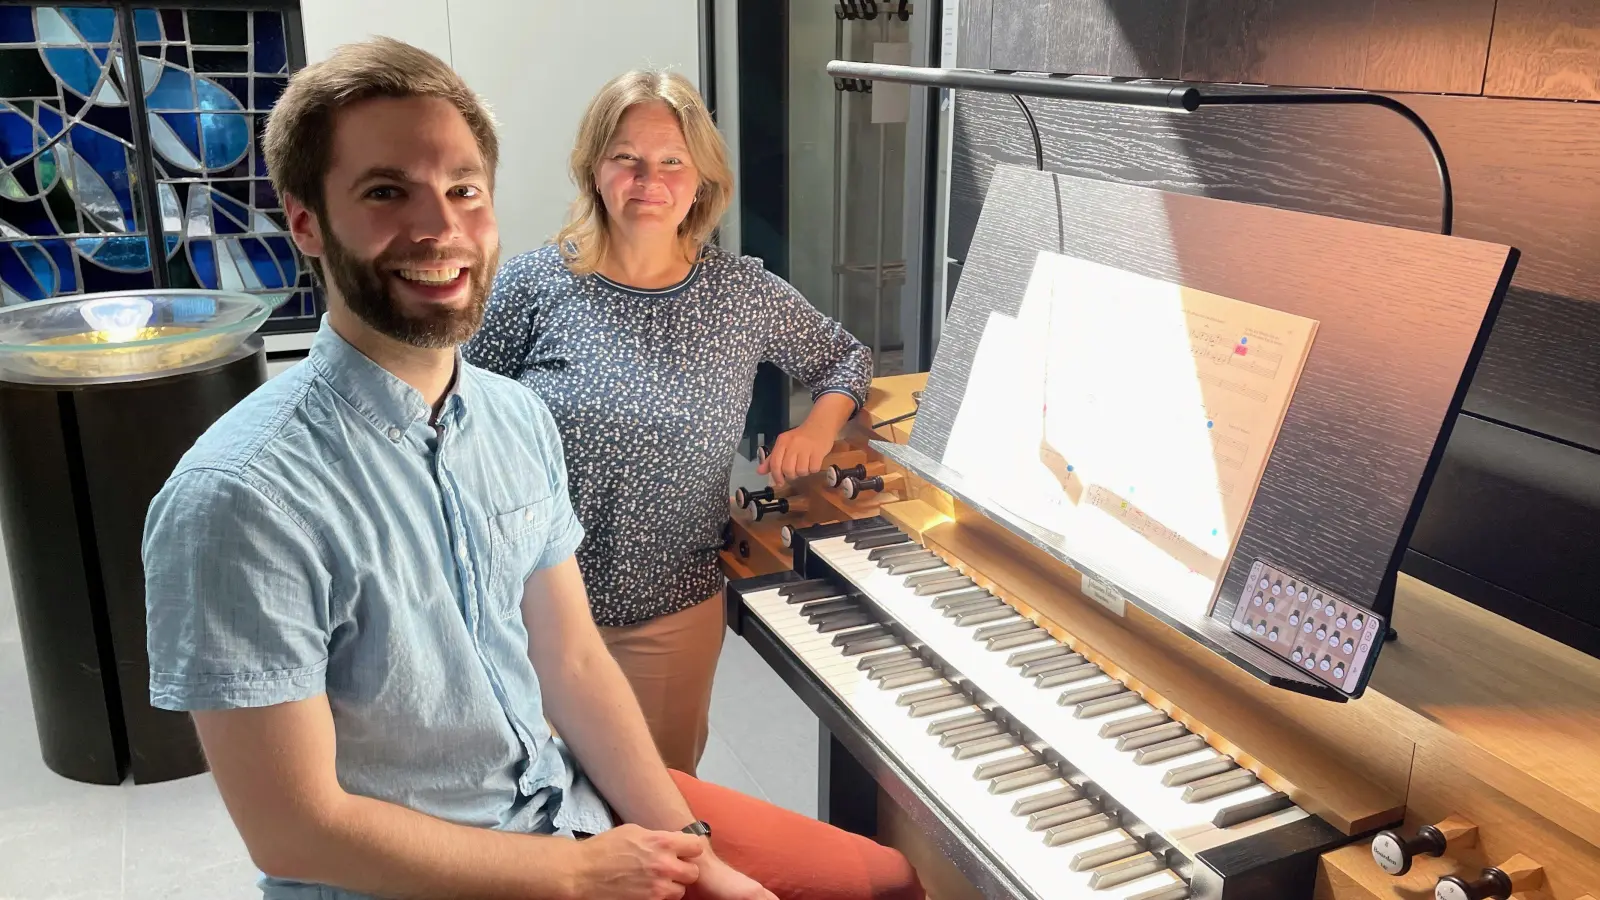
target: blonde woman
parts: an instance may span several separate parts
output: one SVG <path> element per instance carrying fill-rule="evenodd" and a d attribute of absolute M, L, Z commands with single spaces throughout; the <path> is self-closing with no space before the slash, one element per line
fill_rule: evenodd
<path fill-rule="evenodd" d="M 542 397 L 558 424 L 566 457 L 572 502 L 586 535 L 577 553 L 597 624 L 635 691 L 666 764 L 692 775 L 706 744 L 711 686 L 724 630 L 723 581 L 717 564 L 732 459 L 742 432 L 758 364 L 768 360 L 808 386 L 816 401 L 804 423 L 778 437 L 761 471 L 780 482 L 816 472 L 839 431 L 865 399 L 873 367 L 869 350 L 755 259 L 729 254 L 709 242 L 734 193 L 725 145 L 696 89 L 677 74 L 637 71 L 617 77 L 602 88 L 582 118 L 570 165 L 579 193 L 555 244 L 510 259 L 496 278 L 482 330 L 466 351 L 468 361 L 523 382 Z"/>

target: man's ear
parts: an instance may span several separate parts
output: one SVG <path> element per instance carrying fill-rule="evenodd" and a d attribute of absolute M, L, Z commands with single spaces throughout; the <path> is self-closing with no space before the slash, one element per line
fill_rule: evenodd
<path fill-rule="evenodd" d="M 319 258 L 324 257 L 325 243 L 320 220 L 316 213 L 294 196 L 285 194 L 283 198 L 284 209 L 287 217 L 289 231 L 297 247 L 304 255 Z"/>

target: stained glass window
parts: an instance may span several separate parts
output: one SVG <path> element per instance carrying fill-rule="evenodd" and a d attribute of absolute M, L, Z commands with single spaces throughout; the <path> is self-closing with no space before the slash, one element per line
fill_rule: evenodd
<path fill-rule="evenodd" d="M 0 6 L 0 302 L 12 305 L 70 293 L 158 286 L 236 290 L 265 295 L 281 303 L 273 317 L 280 327 L 309 324 L 322 309 L 308 271 L 293 246 L 279 202 L 267 178 L 258 138 L 267 113 L 287 84 L 291 55 L 284 9 L 27 6 Z M 124 38 L 131 30 L 135 52 L 129 55 Z"/>

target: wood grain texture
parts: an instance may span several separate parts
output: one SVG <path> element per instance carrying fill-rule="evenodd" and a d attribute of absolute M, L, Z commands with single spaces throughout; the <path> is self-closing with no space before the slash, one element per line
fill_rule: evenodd
<path fill-rule="evenodd" d="M 1579 100 L 1600 100 L 1600 5 L 1588 0 L 1498 0 L 1483 92 L 1492 96 Z"/>
<path fill-rule="evenodd" d="M 1270 24 L 1266 38 L 1265 59 L 1262 66 L 1262 80 L 1273 85 L 1337 88 L 1354 88 L 1362 86 L 1376 0 L 1272 0 Z"/>
<path fill-rule="evenodd" d="M 1465 408 L 1591 447 L 1600 447 L 1600 340 L 1600 278 L 1600 194 L 1593 174 L 1600 169 L 1600 105 L 1410 95 L 1403 98 L 1429 122 L 1444 146 L 1456 187 L 1458 234 L 1516 246 L 1523 254 L 1503 315 L 1490 341 Z M 1040 99 L 1033 102 L 1049 169 L 1088 177 L 1420 229 L 1436 228 L 1438 188 L 1425 147 L 1400 118 L 1371 109 L 1207 109 L 1189 116 Z M 995 164 L 1029 164 L 1033 148 L 1010 99 L 962 92 L 957 101 L 950 206 L 949 254 L 963 259 Z"/>
<path fill-rule="evenodd" d="M 989 68 L 992 17 L 994 0 L 964 0 L 958 7 L 957 64 L 961 67 L 974 68 Z"/>
<path fill-rule="evenodd" d="M 995 173 L 954 305 L 948 314 L 910 447 L 940 461 L 963 396 L 973 356 L 991 314 L 1016 316 L 1039 251 L 1055 252 L 1314 319 L 1319 329 L 1225 577 L 1217 613 L 1230 614 L 1254 560 L 1263 559 L 1369 608 L 1386 609 L 1383 585 L 1392 574 L 1425 469 L 1447 417 L 1511 251 L 1476 241 L 1049 174 L 1007 165 Z M 1142 571 L 1105 571 L 1101 573 L 1154 604 L 1163 598 Z"/>
<path fill-rule="evenodd" d="M 1366 63 L 1362 86 L 1368 90 L 1474 94 L 1482 92 L 1496 0 L 1376 0 L 1367 42 Z"/>
<path fill-rule="evenodd" d="M 1102 0 L 1111 8 L 1113 25 L 1110 35 L 1106 74 L 1113 76 L 1176 79 L 1180 77 L 1182 69 L 1184 26 L 1188 5 L 1187 0 Z"/>
<path fill-rule="evenodd" d="M 990 46 L 989 67 L 998 70 L 1038 72 L 1049 71 L 1049 19 L 1052 0 L 990 0 L 993 6 Z"/>
<path fill-rule="evenodd" d="M 1261 83 L 1264 79 L 1273 0 L 1189 0 L 1184 34 L 1182 72 L 1183 80 L 1197 81 Z"/>
<path fill-rule="evenodd" d="M 1112 12 L 1105 0 L 1050 0 L 1048 21 L 1042 24 L 1047 33 L 1047 70 L 1056 73 L 1100 75 L 1108 74 L 1111 39 L 1115 26 Z"/>

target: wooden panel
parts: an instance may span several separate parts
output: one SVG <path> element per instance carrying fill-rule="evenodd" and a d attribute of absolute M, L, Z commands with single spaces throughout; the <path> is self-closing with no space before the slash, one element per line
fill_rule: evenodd
<path fill-rule="evenodd" d="M 1263 82 L 1273 0 L 1190 0 L 1185 24 L 1182 76 L 1185 80 L 1225 82 Z"/>
<path fill-rule="evenodd" d="M 1486 94 L 1498 96 L 1582 100 L 1600 100 L 1600 5 L 1590 0 L 1498 0 L 1484 88 Z"/>
<path fill-rule="evenodd" d="M 1043 72 L 1049 70 L 1049 29 L 1042 24 L 1048 21 L 1052 0 L 990 0 L 993 6 L 989 68 L 1001 70 Z"/>
<path fill-rule="evenodd" d="M 1112 12 L 1107 6 L 1106 0 L 1051 0 L 1046 28 L 1048 41 L 1047 70 L 1056 73 L 1102 75 L 1107 73 L 1110 51 L 1111 35 L 1114 29 Z"/>
<path fill-rule="evenodd" d="M 1102 0 L 1112 8 L 1114 26 L 1109 34 L 1110 42 L 1106 71 L 1111 76 L 1175 79 L 1181 76 L 1183 51 L 1183 33 L 1186 14 L 1187 0 Z"/>
<path fill-rule="evenodd" d="M 1593 447 L 1600 445 L 1600 308 L 1583 301 L 1600 300 L 1600 195 L 1594 173 L 1600 170 L 1600 105 L 1412 95 L 1404 98 L 1432 125 L 1445 149 L 1456 185 L 1458 234 L 1517 246 L 1523 254 L 1512 286 L 1466 406 L 1507 422 Z M 1439 189 L 1421 139 L 1400 118 L 1371 109 L 1206 109 L 1189 116 L 1040 99 L 1032 103 L 1040 127 L 1048 168 L 1072 174 L 1421 229 L 1436 228 Z M 950 210 L 949 254 L 963 260 L 996 162 L 1030 164 L 1033 148 L 1008 97 L 961 93 L 957 102 Z"/>
<path fill-rule="evenodd" d="M 883 513 L 987 587 L 1040 622 L 1158 706 L 1306 807 L 1347 833 L 1358 833 L 1399 819 L 1414 745 L 1390 719 L 1413 715 L 1385 699 L 1370 697 L 1352 704 L 1336 704 L 1270 688 L 1241 671 L 1215 662 L 1209 652 L 1136 608 L 1128 608 L 1126 618 L 1114 618 L 1081 593 L 1081 580 L 1069 569 L 956 503 L 954 521 L 920 500 L 886 506 Z M 1348 752 L 1352 735 L 1363 735 L 1360 753 Z"/>
<path fill-rule="evenodd" d="M 958 7 L 957 66 L 972 68 L 989 68 L 992 9 L 993 0 L 963 0 Z"/>
<path fill-rule="evenodd" d="M 1263 80 L 1273 85 L 1356 88 L 1362 86 L 1375 0 L 1273 0 L 1265 63 L 1262 70 Z"/>
<path fill-rule="evenodd" d="M 1363 87 L 1373 90 L 1476 94 L 1482 91 L 1496 0 L 1376 0 L 1368 41 Z"/>

